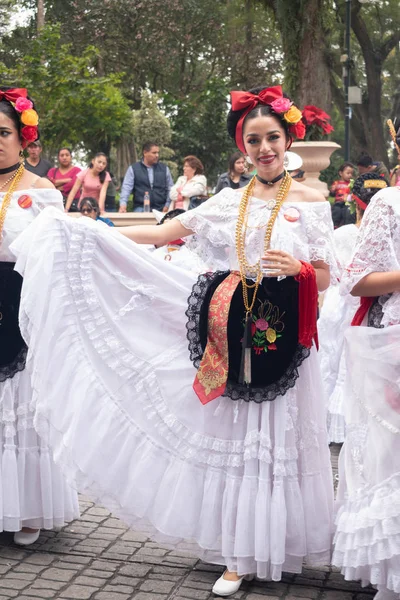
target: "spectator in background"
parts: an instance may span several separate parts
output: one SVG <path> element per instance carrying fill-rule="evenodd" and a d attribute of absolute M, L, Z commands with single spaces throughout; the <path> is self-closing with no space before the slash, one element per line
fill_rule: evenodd
<path fill-rule="evenodd" d="M 183 175 L 179 177 L 177 181 L 170 191 L 170 210 L 179 209 L 188 210 L 192 198 L 201 202 L 201 199 L 207 198 L 207 181 L 204 175 L 204 167 L 201 161 L 193 155 L 189 155 L 184 159 L 183 170 Z"/>
<path fill-rule="evenodd" d="M 143 159 L 135 163 L 128 168 L 123 181 L 121 191 L 119 212 L 126 212 L 128 199 L 133 192 L 134 202 L 133 212 L 144 212 L 144 196 L 147 191 L 150 196 L 150 208 L 153 209 L 166 211 L 169 203 L 169 192 L 173 185 L 172 177 L 168 166 L 159 161 L 159 147 L 156 143 L 149 141 L 144 144 L 142 149 Z"/>
<path fill-rule="evenodd" d="M 61 193 L 63 197 L 64 205 L 65 206 L 68 196 L 76 181 L 77 174 L 82 170 L 78 167 L 72 165 L 72 154 L 70 148 L 63 147 L 58 152 L 58 160 L 59 166 L 51 168 L 48 172 L 47 177 Z M 73 199 L 70 210 L 73 212 L 78 212 L 78 207 L 77 206 L 80 194 L 79 190 Z"/>
<path fill-rule="evenodd" d="M 246 169 L 245 158 L 241 152 L 236 152 L 230 156 L 228 162 L 228 171 L 219 177 L 215 190 L 215 194 L 222 190 L 223 188 L 230 187 L 233 189 L 237 189 L 246 186 L 252 177 L 246 173 Z"/>
<path fill-rule="evenodd" d="M 80 205 L 80 212 L 82 216 L 87 216 L 97 221 L 101 221 L 105 223 L 110 227 L 114 227 L 114 223 L 108 218 L 100 216 L 100 212 L 99 205 L 96 199 L 90 197 L 82 198 Z"/>
<path fill-rule="evenodd" d="M 382 176 L 389 182 L 390 178 L 388 170 L 383 162 L 380 161 L 374 162 L 371 156 L 363 151 L 360 156 L 357 162 L 357 166 L 359 174 L 363 174 L 368 172 L 372 172 Z"/>
<path fill-rule="evenodd" d="M 52 167 L 52 163 L 41 157 L 42 149 L 41 141 L 37 140 L 30 143 L 26 148 L 28 156 L 25 160 L 25 168 L 29 171 L 41 177 L 46 177 L 48 172 Z"/>
<path fill-rule="evenodd" d="M 105 202 L 105 212 L 116 212 L 116 194 L 120 187 L 118 183 L 117 179 L 111 172 L 110 174 L 111 180 L 108 185 L 106 197 Z"/>
<path fill-rule="evenodd" d="M 106 171 L 107 163 L 107 156 L 103 153 L 97 153 L 94 158 L 90 163 L 88 168 L 78 173 L 75 183 L 69 194 L 65 207 L 65 212 L 69 211 L 73 201 L 80 188 L 82 189 L 80 198 L 89 197 L 94 198 L 98 203 L 100 208 L 100 212 L 103 213 L 105 209 L 105 202 L 108 186 L 111 179 L 110 174 Z M 78 202 L 78 208 L 80 208 L 80 199 Z"/>
<path fill-rule="evenodd" d="M 333 183 L 330 189 L 330 195 L 334 198 L 334 202 L 332 206 L 332 218 L 335 229 L 344 225 L 353 224 L 355 223 L 355 214 L 352 215 L 346 203 L 350 194 L 350 184 L 351 180 L 354 176 L 354 167 L 350 162 L 346 162 L 341 165 L 338 171 L 340 179 L 333 182 Z"/>

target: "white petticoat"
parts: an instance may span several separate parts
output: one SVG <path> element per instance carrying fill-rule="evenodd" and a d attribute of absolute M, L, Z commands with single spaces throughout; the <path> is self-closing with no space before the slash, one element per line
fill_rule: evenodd
<path fill-rule="evenodd" d="M 0 531 L 18 531 L 23 527 L 50 529 L 61 527 L 67 522 L 79 517 L 79 510 L 77 493 L 67 485 L 59 468 L 54 463 L 51 452 L 46 444 L 39 438 L 33 426 L 33 410 L 30 405 L 32 394 L 29 372 L 25 369 L 0 384 Z"/>
<path fill-rule="evenodd" d="M 300 572 L 304 559 L 311 565 L 329 563 L 332 537 L 332 478 L 325 422 L 326 416 L 316 351 L 301 365 L 296 387 L 272 403 L 236 403 L 224 397 L 203 406 L 191 388 L 196 372 L 188 357 L 185 310 L 195 276 L 158 259 L 115 232 L 105 231 L 93 221 L 68 219 L 46 210 L 13 246 L 19 257 L 17 268 L 24 276 L 20 318 L 23 334 L 29 344 L 34 374 L 35 424 L 54 450 L 55 459 L 80 491 L 91 496 L 136 529 L 214 563 L 226 565 L 240 574 L 255 573 L 261 578 L 280 579 L 282 571 Z"/>
<path fill-rule="evenodd" d="M 354 327 L 346 333 L 346 354 L 351 376 L 346 389 L 346 409 L 347 437 L 340 456 L 337 527 L 333 563 L 341 568 L 346 580 L 358 579 L 400 593 L 400 324 L 383 329 L 376 329 L 365 327 Z"/>
<path fill-rule="evenodd" d="M 332 286 L 326 291 L 318 325 L 318 330 L 320 346 L 319 356 L 321 364 L 321 370 L 324 388 L 328 402 L 328 434 L 330 442 L 339 443 L 344 442 L 346 429 L 344 415 L 344 407 L 346 400 L 344 387 L 346 376 L 346 359 L 344 353 L 344 333 L 351 323 L 359 304 L 359 299 L 353 297 L 349 294 L 342 297 L 339 292 L 339 286 Z"/>

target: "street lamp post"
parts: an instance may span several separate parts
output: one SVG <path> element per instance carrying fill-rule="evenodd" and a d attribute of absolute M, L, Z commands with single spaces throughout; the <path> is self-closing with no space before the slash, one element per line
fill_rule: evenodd
<path fill-rule="evenodd" d="M 351 70 L 352 66 L 351 51 L 351 4 L 352 0 L 346 0 L 346 28 L 345 35 L 346 57 L 344 64 L 344 82 L 345 104 L 345 145 L 344 147 L 345 161 L 350 161 L 350 129 L 351 111 L 352 111 L 349 100 L 349 89 L 351 81 Z"/>

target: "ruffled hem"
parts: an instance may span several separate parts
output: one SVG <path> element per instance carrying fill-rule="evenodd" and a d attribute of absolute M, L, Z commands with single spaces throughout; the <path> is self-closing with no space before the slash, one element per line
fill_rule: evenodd
<path fill-rule="evenodd" d="M 36 433 L 33 427 L 33 412 L 29 405 L 32 394 L 29 374 L 26 370 L 15 374 L 13 378 L 5 380 L 0 386 L 0 531 L 18 531 L 23 527 L 46 529 L 62 528 L 66 523 L 80 517 L 77 493 L 67 485 L 59 469 L 53 461 L 51 452 Z"/>
<path fill-rule="evenodd" d="M 376 585 L 383 586 L 395 592 L 400 594 L 400 473 L 394 475 L 382 483 L 368 490 L 361 490 L 355 495 L 347 500 L 338 512 L 337 519 L 337 528 L 334 540 L 335 547 L 333 557 L 333 564 L 341 568 L 346 579 L 362 579 Z"/>
<path fill-rule="evenodd" d="M 35 426 L 52 449 L 68 480 L 132 526 L 159 541 L 217 564 L 235 563 L 238 573 L 254 572 L 261 578 L 280 578 L 282 569 L 294 568 L 299 573 L 304 558 L 312 564 L 326 563 L 331 547 L 332 486 L 330 465 L 322 412 L 318 413 L 319 394 L 310 395 L 308 384 L 304 384 L 301 424 L 297 422 L 296 389 L 268 407 L 220 399 L 213 407 L 202 407 L 191 388 L 194 374 L 183 338 L 183 328 L 175 337 L 171 334 L 169 348 L 159 348 L 158 356 L 142 361 L 119 336 L 102 309 L 107 303 L 93 288 L 93 264 L 104 281 L 107 271 L 103 256 L 112 264 L 116 261 L 140 282 L 141 260 L 149 270 L 153 264 L 150 257 L 93 227 L 60 219 L 47 222 L 43 215 L 35 223 L 37 236 L 30 247 L 27 238 L 21 246 L 24 253 L 17 266 L 22 269 L 24 260 L 28 260 L 21 305 L 21 329 L 29 343 L 34 392 Z M 168 287 L 161 270 L 158 275 L 165 288 L 167 298 L 174 297 L 175 304 L 163 304 L 163 311 L 185 313 L 180 301 L 189 295 L 172 280 Z M 159 318 L 150 303 L 147 309 L 146 330 L 150 339 L 157 327 L 151 321 Z M 186 406 L 170 408 L 178 393 Z M 240 425 L 232 420 L 232 404 L 238 408 Z M 61 361 L 63 365 L 62 377 L 50 377 Z M 128 323 L 139 327 L 138 317 L 132 310 Z M 306 380 L 311 378 L 310 365 L 304 365 Z M 46 343 L 49 338 L 57 339 L 56 347 Z M 119 297 L 116 284 L 112 290 L 113 298 Z M 317 366 L 314 352 L 308 361 Z M 41 248 L 40 256 L 35 256 L 34 248 Z M 47 302 L 40 304 L 38 291 Z M 61 246 L 71 233 L 67 247 Z M 134 336 L 129 329 L 125 340 Z"/>

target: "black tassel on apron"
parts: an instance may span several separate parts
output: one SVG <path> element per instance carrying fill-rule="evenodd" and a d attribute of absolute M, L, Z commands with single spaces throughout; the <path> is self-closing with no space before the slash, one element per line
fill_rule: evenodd
<path fill-rule="evenodd" d="M 239 383 L 249 385 L 251 384 L 251 360 L 252 338 L 252 330 L 251 326 L 253 321 L 251 312 L 246 312 L 244 332 L 242 343 L 242 350 L 240 371 L 239 378 Z"/>

